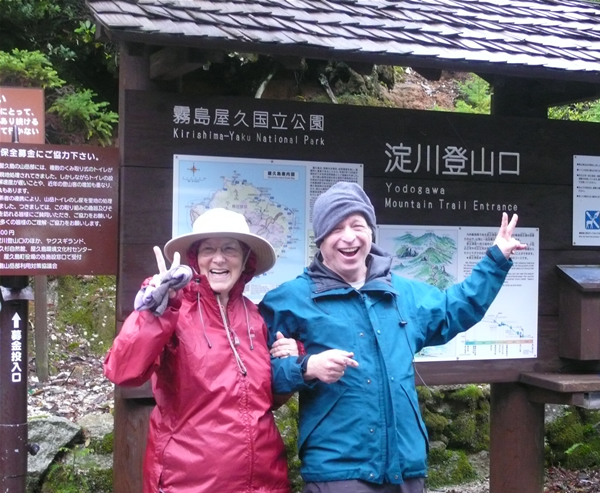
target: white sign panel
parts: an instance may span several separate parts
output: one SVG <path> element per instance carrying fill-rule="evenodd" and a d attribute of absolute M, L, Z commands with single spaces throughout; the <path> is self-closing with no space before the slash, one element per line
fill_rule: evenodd
<path fill-rule="evenodd" d="M 572 245 L 577 246 L 600 246 L 600 156 L 589 156 L 575 155 L 573 162 L 573 226 Z"/>
<path fill-rule="evenodd" d="M 535 228 L 518 228 L 515 236 L 522 242 L 527 244 L 527 249 L 513 254 L 514 263 L 502 288 L 481 322 L 443 346 L 427 347 L 416 355 L 416 361 L 488 360 L 495 359 L 535 358 L 537 354 L 537 321 L 539 254 L 539 230 Z M 377 244 L 393 256 L 393 272 L 401 276 L 420 280 L 436 286 L 443 290 L 465 279 L 493 243 L 499 227 L 400 226 L 400 225 L 378 227 Z"/>
<path fill-rule="evenodd" d="M 245 294 L 253 301 L 259 302 L 265 293 L 300 274 L 312 258 L 315 249 L 311 221 L 312 206 L 317 196 L 339 181 L 348 181 L 363 184 L 363 164 L 310 162 L 181 155 L 174 155 L 173 236 L 189 233 L 196 218 L 208 209 L 221 207 L 244 214 L 252 232 L 268 240 L 273 246 L 277 255 L 277 263 L 271 271 L 255 278 L 246 288 Z"/>

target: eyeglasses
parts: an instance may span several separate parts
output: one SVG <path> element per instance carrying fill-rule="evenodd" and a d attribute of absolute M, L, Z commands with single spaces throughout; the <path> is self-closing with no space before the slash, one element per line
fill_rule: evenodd
<path fill-rule="evenodd" d="M 220 247 L 213 246 L 209 245 L 204 245 L 199 248 L 198 252 L 198 256 L 205 258 L 211 257 L 215 255 L 220 249 L 222 256 L 230 258 L 238 258 L 242 256 L 243 252 L 241 248 L 235 245 L 224 245 Z"/>

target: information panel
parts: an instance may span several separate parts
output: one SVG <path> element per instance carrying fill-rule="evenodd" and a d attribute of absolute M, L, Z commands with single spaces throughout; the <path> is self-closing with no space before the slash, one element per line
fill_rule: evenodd
<path fill-rule="evenodd" d="M 573 245 L 580 246 L 600 246 L 600 156 L 589 156 L 575 155 L 573 162 Z"/>
<path fill-rule="evenodd" d="M 220 207 L 243 213 L 252 232 L 268 240 L 274 248 L 277 256 L 276 266 L 268 272 L 255 278 L 247 285 L 245 294 L 255 302 L 260 301 L 266 292 L 301 272 L 310 261 L 315 250 L 311 213 L 314 200 L 331 186 L 339 181 L 348 181 L 363 184 L 363 166 L 359 164 L 250 159 L 203 156 L 174 155 L 173 237 L 191 232 L 194 220 L 208 209 Z"/>
<path fill-rule="evenodd" d="M 117 274 L 118 220 L 118 149 L 87 146 L 67 146 L 12 144 L 0 144 L 0 275 L 34 275 Z"/>
<path fill-rule="evenodd" d="M 537 354 L 537 327 L 539 248 L 539 230 L 535 228 L 517 228 L 515 235 L 520 241 L 527 244 L 527 249 L 513 253 L 513 265 L 502 288 L 481 322 L 443 346 L 427 347 L 416 355 L 416 361 L 436 361 L 535 358 Z M 499 227 L 397 226 L 379 226 L 377 244 L 393 256 L 393 272 L 403 277 L 420 280 L 436 286 L 443 290 L 465 279 L 493 243 Z"/>

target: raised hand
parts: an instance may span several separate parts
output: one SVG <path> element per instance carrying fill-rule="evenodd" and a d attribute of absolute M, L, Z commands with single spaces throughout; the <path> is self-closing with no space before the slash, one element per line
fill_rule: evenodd
<path fill-rule="evenodd" d="M 503 212 L 502 217 L 501 226 L 493 244 L 498 246 L 507 260 L 515 250 L 522 250 L 527 248 L 527 245 L 522 243 L 517 239 L 512 237 L 518 221 L 518 215 L 514 213 L 509 223 L 507 213 Z"/>
<path fill-rule="evenodd" d="M 170 269 L 167 269 L 165 260 L 161 248 L 155 245 L 153 248 L 158 268 L 158 274 L 155 274 L 149 284 L 151 287 L 156 287 L 161 285 L 164 274 Z M 180 263 L 180 256 L 179 252 L 175 252 L 173 258 L 171 269 L 179 267 Z M 176 296 L 176 291 L 172 289 L 169 289 L 169 297 L 172 298 Z"/>

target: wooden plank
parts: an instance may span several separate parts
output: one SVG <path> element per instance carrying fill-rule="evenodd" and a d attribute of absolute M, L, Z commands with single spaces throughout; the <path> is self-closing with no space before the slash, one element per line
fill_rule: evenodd
<path fill-rule="evenodd" d="M 579 374 L 569 373 L 571 374 L 545 372 L 543 373 L 532 372 L 528 373 L 523 373 L 520 377 L 520 381 L 525 384 L 557 392 L 570 393 L 600 392 L 600 374 Z"/>
<path fill-rule="evenodd" d="M 150 79 L 156 79 L 171 80 L 183 76 L 200 68 L 208 61 L 206 57 L 200 56 L 199 52 L 183 47 L 165 47 L 150 55 Z"/>

